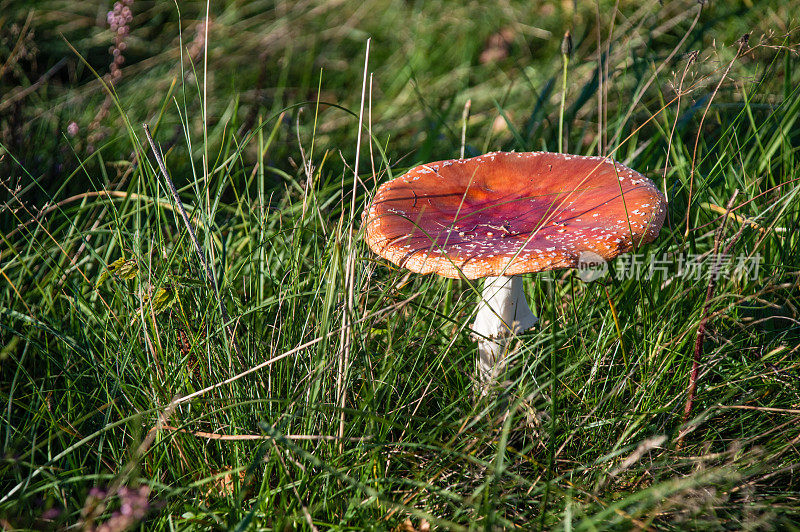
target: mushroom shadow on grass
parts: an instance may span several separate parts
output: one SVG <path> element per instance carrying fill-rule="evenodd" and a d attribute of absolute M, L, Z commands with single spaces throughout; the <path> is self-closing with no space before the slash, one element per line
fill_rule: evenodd
<path fill-rule="evenodd" d="M 448 278 L 485 279 L 473 328 L 478 340 L 477 378 L 482 392 L 488 390 L 507 369 L 509 338 L 532 327 L 538 321 L 529 307 L 522 288 L 522 274 L 576 267 L 588 257 L 593 262 L 606 261 L 656 239 L 666 215 L 666 201 L 650 179 L 608 158 L 541 152 L 524 153 L 496 152 L 472 158 L 432 162 L 415 167 L 402 176 L 381 185 L 363 216 L 366 242 L 375 253 L 397 265 L 419 274 L 435 273 Z"/>

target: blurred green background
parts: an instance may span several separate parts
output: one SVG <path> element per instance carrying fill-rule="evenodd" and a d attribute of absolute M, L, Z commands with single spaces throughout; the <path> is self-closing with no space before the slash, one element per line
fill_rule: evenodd
<path fill-rule="evenodd" d="M 108 81 L 116 35 L 106 21 L 113 2 L 36 0 L 28 2 L 4 0 L 0 3 L 0 142 L 47 188 L 100 148 L 106 160 L 131 159 L 122 113 L 139 134 L 141 121 L 159 122 L 158 140 L 183 152 L 172 161 L 188 165 L 184 129 L 196 136 L 202 131 L 204 93 L 212 152 L 220 149 L 227 131 L 234 130 L 240 142 L 261 120 L 270 121 L 290 105 L 270 156 L 272 163 L 288 171 L 288 157 L 297 158 L 295 120 L 307 139 L 314 124 L 314 102 L 321 102 L 315 143 L 353 160 L 355 124 L 351 117 L 331 104 L 358 112 L 366 38 L 372 38 L 369 70 L 372 75 L 372 132 L 393 161 L 413 162 L 457 156 L 464 103 L 472 100 L 466 152 L 469 156 L 493 149 L 556 149 L 549 141 L 559 95 L 560 45 L 564 31 L 571 31 L 575 49 L 569 78 L 568 147 L 577 152 L 591 151 L 597 125 L 598 45 L 606 58 L 608 102 L 612 114 L 630 104 L 636 85 L 666 59 L 690 27 L 694 28 L 654 83 L 668 93 L 684 55 L 692 50 L 703 50 L 695 75 L 716 71 L 735 50 L 734 41 L 749 32 L 775 46 L 782 43 L 795 2 L 777 0 L 753 4 L 747 1 L 708 2 L 694 27 L 696 1 L 647 2 L 615 1 L 500 2 L 320 1 L 278 2 L 256 1 L 210 2 L 207 77 L 204 70 L 206 2 L 135 1 L 123 43 L 121 75 L 112 81 L 121 109 L 111 103 L 100 77 Z M 650 93 L 621 128 L 628 132 L 658 110 L 661 104 Z M 77 191 L 86 184 L 80 178 L 69 185 Z M 699 101 L 704 93 L 694 92 L 690 97 Z M 734 84 L 722 92 L 738 92 Z M 10 162 L 7 156 L 3 162 L 7 174 Z"/>

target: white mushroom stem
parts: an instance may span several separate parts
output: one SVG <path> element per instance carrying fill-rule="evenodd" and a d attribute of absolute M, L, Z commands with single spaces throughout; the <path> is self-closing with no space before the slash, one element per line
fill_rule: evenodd
<path fill-rule="evenodd" d="M 492 383 L 505 372 L 507 365 L 507 345 L 509 337 L 522 332 L 533 326 L 539 320 L 530 309 L 523 291 L 521 276 L 486 277 L 475 321 L 472 328 L 478 335 L 478 380 L 485 387 Z"/>

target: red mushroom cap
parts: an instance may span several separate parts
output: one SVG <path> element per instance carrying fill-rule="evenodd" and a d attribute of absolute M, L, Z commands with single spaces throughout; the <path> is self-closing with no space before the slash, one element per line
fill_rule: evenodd
<path fill-rule="evenodd" d="M 418 273 L 437 273 L 445 277 L 474 279 L 487 276 L 512 275 L 578 266 L 581 253 L 593 252 L 607 260 L 656 238 L 664 221 L 667 203 L 650 179 L 608 158 L 542 152 L 524 153 L 495 152 L 473 158 L 433 162 L 413 168 L 404 175 L 381 185 L 365 214 L 365 241 L 377 254 L 398 265 Z"/>

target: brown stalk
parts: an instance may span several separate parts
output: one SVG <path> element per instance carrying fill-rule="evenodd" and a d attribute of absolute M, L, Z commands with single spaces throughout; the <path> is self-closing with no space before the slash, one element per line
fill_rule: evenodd
<path fill-rule="evenodd" d="M 725 215 L 715 237 L 713 255 L 715 259 L 715 266 L 709 277 L 701 320 L 697 331 L 693 355 L 693 362 L 687 392 L 687 398 L 681 424 L 685 424 L 691 413 L 696 391 L 699 372 L 699 368 L 703 353 L 703 343 L 710 314 L 711 302 L 716 286 L 717 269 L 719 265 L 720 255 L 718 254 L 721 240 L 732 208 L 738 193 L 737 188 L 727 205 Z M 726 247 L 724 253 L 728 252 L 741 234 L 743 225 L 736 235 Z M 685 433 L 685 429 L 678 435 L 678 446 Z"/>

